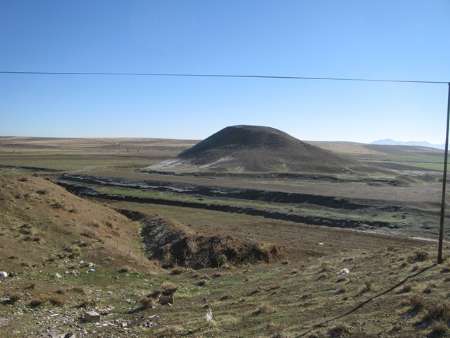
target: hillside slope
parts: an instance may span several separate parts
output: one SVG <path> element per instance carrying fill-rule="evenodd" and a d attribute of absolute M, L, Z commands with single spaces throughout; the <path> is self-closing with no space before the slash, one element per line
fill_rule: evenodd
<path fill-rule="evenodd" d="M 139 234 L 139 226 L 115 211 L 100 204 L 79 198 L 50 181 L 43 178 L 30 176 L 2 175 L 0 179 L 0 261 L 2 268 L 12 272 L 31 266 L 44 266 L 48 263 L 69 260 L 78 261 L 84 259 L 101 265 L 110 266 L 125 264 L 140 266 L 146 266 L 150 265 L 143 252 Z"/>

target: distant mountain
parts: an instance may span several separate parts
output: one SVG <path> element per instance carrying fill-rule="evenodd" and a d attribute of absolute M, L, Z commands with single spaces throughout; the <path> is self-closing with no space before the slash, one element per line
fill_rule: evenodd
<path fill-rule="evenodd" d="M 395 145 L 416 146 L 427 147 L 439 149 L 444 149 L 444 145 L 442 144 L 433 144 L 426 141 L 399 141 L 391 139 L 380 139 L 382 140 L 377 140 L 371 143 L 371 144 L 380 145 Z"/>

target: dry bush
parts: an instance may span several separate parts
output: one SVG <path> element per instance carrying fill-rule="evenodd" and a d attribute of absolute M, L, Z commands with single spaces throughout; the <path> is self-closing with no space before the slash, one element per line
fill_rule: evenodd
<path fill-rule="evenodd" d="M 218 271 L 217 271 L 213 273 L 212 276 L 214 278 L 218 278 L 223 276 L 223 273 L 222 273 Z"/>
<path fill-rule="evenodd" d="M 28 306 L 32 307 L 33 308 L 39 307 L 40 306 L 44 304 L 45 303 L 45 299 L 41 298 L 35 298 L 31 300 L 28 304 Z"/>
<path fill-rule="evenodd" d="M 339 295 L 340 294 L 346 293 L 346 288 L 344 287 L 338 287 L 335 292 L 335 294 Z"/>
<path fill-rule="evenodd" d="M 88 226 L 96 228 L 99 228 L 100 227 L 100 223 L 99 222 L 94 220 L 95 221 L 90 222 L 88 225 Z"/>
<path fill-rule="evenodd" d="M 170 295 L 174 294 L 177 290 L 178 288 L 174 283 L 167 281 L 161 285 L 162 293 L 165 295 Z"/>
<path fill-rule="evenodd" d="M 81 287 L 74 287 L 69 290 L 75 293 L 82 294 L 84 295 L 85 293 L 84 289 Z"/>
<path fill-rule="evenodd" d="M 424 321 L 446 321 L 444 322 L 450 321 L 450 305 L 445 303 L 443 304 L 432 304 L 428 306 L 427 307 L 427 312 L 424 318 Z"/>
<path fill-rule="evenodd" d="M 427 260 L 428 260 L 429 256 L 428 252 L 424 251 L 416 251 L 413 255 L 408 257 L 408 261 L 411 263 L 423 262 Z"/>
<path fill-rule="evenodd" d="M 361 289 L 359 293 L 361 295 L 365 293 L 369 292 L 373 290 L 372 283 L 371 281 L 365 281 L 364 284 Z"/>
<path fill-rule="evenodd" d="M 437 338 L 447 336 L 445 335 L 449 332 L 447 324 L 442 322 L 437 323 L 433 324 L 430 334 L 429 333 L 428 337 L 433 338 Z"/>
<path fill-rule="evenodd" d="M 179 337 L 183 334 L 185 333 L 185 329 L 181 326 L 177 325 L 169 325 L 162 327 L 153 332 L 154 336 L 157 337 L 165 337 L 163 338 L 172 337 Z"/>
<path fill-rule="evenodd" d="M 50 296 L 48 300 L 50 303 L 51 304 L 55 306 L 63 306 L 65 303 L 65 299 L 63 297 L 59 296 Z"/>
<path fill-rule="evenodd" d="M 53 202 L 55 203 L 50 204 L 50 208 L 51 207 L 54 209 L 64 209 L 64 205 L 62 203 L 58 202 Z"/>
<path fill-rule="evenodd" d="M 450 267 L 446 267 L 442 268 L 440 272 L 443 273 L 450 273 Z"/>
<path fill-rule="evenodd" d="M 179 267 L 176 267 L 174 268 L 170 271 L 171 276 L 172 275 L 178 275 L 182 274 L 185 270 L 184 269 Z"/>
<path fill-rule="evenodd" d="M 130 268 L 126 266 L 120 268 L 116 271 L 119 273 L 126 273 L 130 272 Z"/>
<path fill-rule="evenodd" d="M 422 310 L 423 309 L 425 305 L 423 297 L 419 295 L 413 295 L 408 301 L 408 305 L 411 306 L 411 310 L 417 312 Z"/>
<path fill-rule="evenodd" d="M 148 297 L 145 297 L 139 300 L 140 307 L 139 305 L 139 310 L 141 310 L 152 309 L 154 306 L 154 301 L 153 299 Z"/>
<path fill-rule="evenodd" d="M 20 296 L 16 294 L 10 294 L 12 295 L 8 295 L 4 300 L 2 300 L 1 304 L 6 305 L 14 305 L 20 298 Z"/>
<path fill-rule="evenodd" d="M 322 264 L 321 262 L 319 273 L 322 273 L 331 272 L 331 269 L 329 264 L 324 262 Z"/>
<path fill-rule="evenodd" d="M 161 295 L 161 291 L 159 290 L 154 290 L 156 291 L 152 291 L 149 295 L 148 293 L 147 297 L 150 297 L 154 299 L 160 298 L 158 297 Z"/>
<path fill-rule="evenodd" d="M 405 285 L 397 291 L 398 294 L 407 293 L 411 292 L 412 291 L 412 287 L 409 285 Z"/>
<path fill-rule="evenodd" d="M 345 325 L 341 324 L 338 325 L 328 330 L 328 336 L 331 338 L 340 338 L 347 337 L 350 335 L 350 331 Z"/>
<path fill-rule="evenodd" d="M 261 304 L 256 310 L 252 312 L 252 316 L 253 315 L 270 314 L 275 312 L 275 310 L 271 305 L 267 304 Z"/>
<path fill-rule="evenodd" d="M 195 285 L 202 287 L 206 285 L 207 284 L 207 280 L 203 279 L 200 280 L 195 283 Z"/>
<path fill-rule="evenodd" d="M 160 296 L 158 300 L 161 305 L 172 305 L 174 302 L 173 294 L 168 294 L 170 295 L 164 294 Z"/>

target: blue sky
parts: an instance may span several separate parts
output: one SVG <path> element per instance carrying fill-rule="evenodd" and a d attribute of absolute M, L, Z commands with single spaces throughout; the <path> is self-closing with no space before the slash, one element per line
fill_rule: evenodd
<path fill-rule="evenodd" d="M 0 70 L 35 71 L 233 73 L 416 79 L 450 81 L 450 2 L 446 0 L 379 0 L 375 1 L 347 0 L 271 0 L 189 0 L 134 1 L 66 0 L 2 0 L 0 4 Z M 240 124 L 271 125 L 306 140 L 348 140 L 365 142 L 387 137 L 402 140 L 425 140 L 436 143 L 443 141 L 447 89 L 445 85 L 438 86 L 282 80 L 118 77 L 36 76 L 0 75 L 0 135 L 38 136 L 107 137 L 114 136 L 202 138 L 227 125 Z"/>

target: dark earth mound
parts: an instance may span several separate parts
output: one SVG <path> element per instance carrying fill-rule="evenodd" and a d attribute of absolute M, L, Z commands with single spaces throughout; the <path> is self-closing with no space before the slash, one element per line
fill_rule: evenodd
<path fill-rule="evenodd" d="M 245 172 L 281 172 L 304 171 L 313 172 L 317 171 L 338 172 L 346 171 L 354 163 L 346 158 L 299 140 L 279 130 L 269 127 L 240 125 L 227 127 L 214 134 L 201 142 L 179 154 L 178 158 L 186 164 L 196 167 L 200 170 Z M 178 161 L 177 166 L 181 166 Z"/>
<path fill-rule="evenodd" d="M 140 220 L 142 227 L 141 233 L 146 251 L 150 259 L 156 259 L 160 260 L 163 267 L 183 266 L 198 269 L 210 267 L 219 267 L 226 263 L 233 264 L 253 263 L 262 262 L 269 262 L 280 256 L 280 250 L 276 247 L 272 245 L 264 245 L 260 243 L 241 240 L 230 236 L 214 235 L 203 235 L 192 231 L 189 227 L 160 218 L 152 218 L 146 217 Z M 128 212 L 128 217 L 134 218 L 133 212 Z"/>

